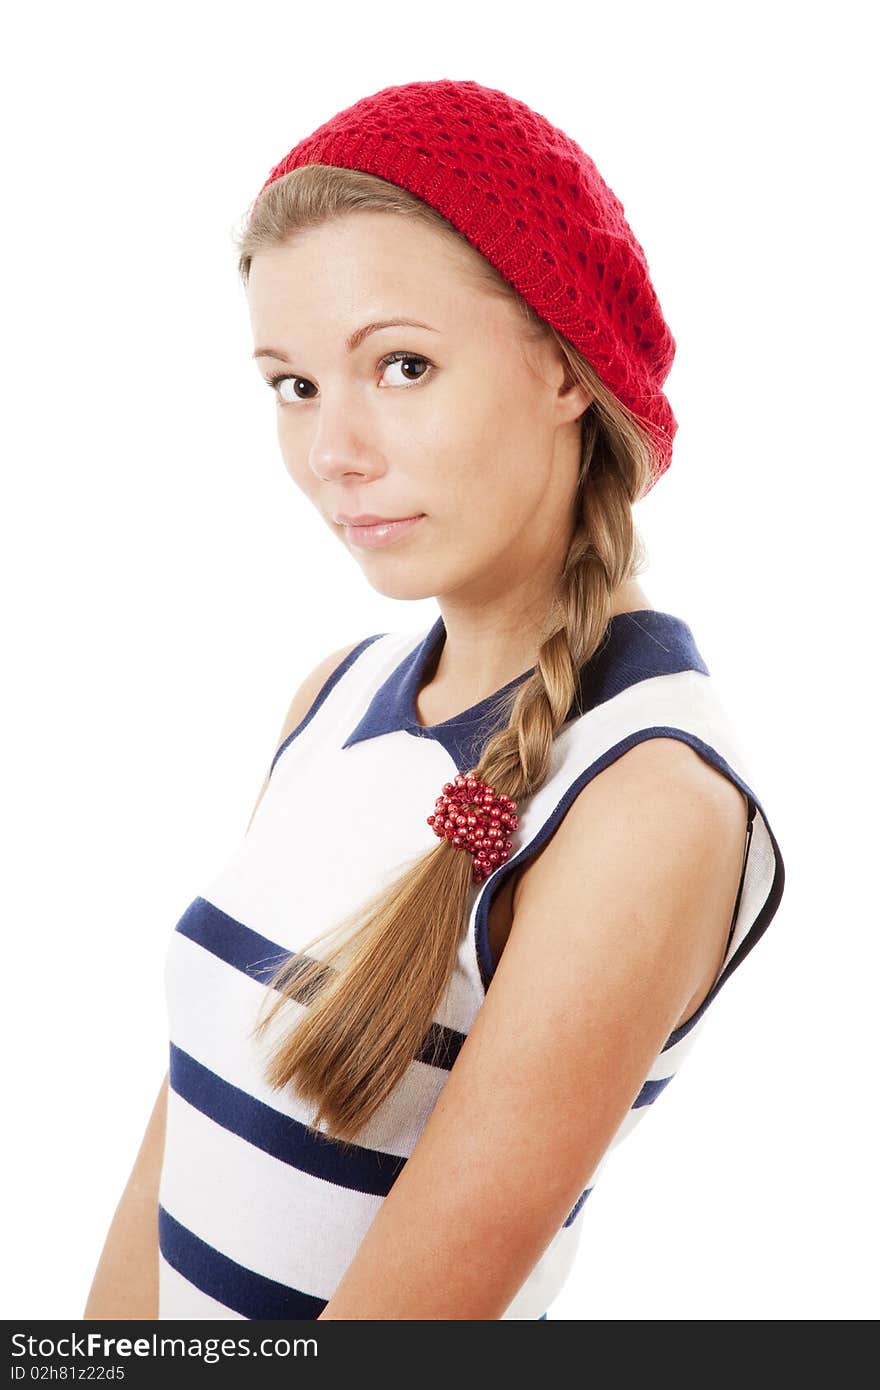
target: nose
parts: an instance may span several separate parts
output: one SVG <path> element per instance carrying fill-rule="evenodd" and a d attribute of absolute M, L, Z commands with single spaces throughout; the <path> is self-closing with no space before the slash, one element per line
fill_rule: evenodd
<path fill-rule="evenodd" d="M 316 423 L 308 454 L 308 464 L 315 476 L 324 481 L 332 482 L 350 475 L 365 479 L 381 476 L 385 469 L 381 454 L 369 438 L 367 422 L 342 397 L 334 403 L 326 395 L 321 398 L 316 415 Z"/>

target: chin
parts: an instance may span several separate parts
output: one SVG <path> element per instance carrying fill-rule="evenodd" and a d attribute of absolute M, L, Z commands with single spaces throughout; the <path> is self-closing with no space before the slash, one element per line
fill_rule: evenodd
<path fill-rule="evenodd" d="M 432 598 L 439 592 L 435 580 L 421 579 L 417 574 L 401 575 L 374 576 L 365 572 L 365 577 L 374 591 L 388 598 L 403 600 L 418 600 Z"/>

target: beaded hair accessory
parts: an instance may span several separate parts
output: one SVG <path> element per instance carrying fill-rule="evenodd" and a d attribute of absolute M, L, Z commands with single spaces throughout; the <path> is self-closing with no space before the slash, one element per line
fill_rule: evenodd
<path fill-rule="evenodd" d="M 436 799 L 434 813 L 426 818 L 438 837 L 448 839 L 455 848 L 466 849 L 473 856 L 473 881 L 478 883 L 509 857 L 511 846 L 509 834 L 517 829 L 516 802 L 503 793 L 496 794 L 493 787 L 471 775 L 458 774 L 454 780 L 443 785 L 443 794 Z"/>

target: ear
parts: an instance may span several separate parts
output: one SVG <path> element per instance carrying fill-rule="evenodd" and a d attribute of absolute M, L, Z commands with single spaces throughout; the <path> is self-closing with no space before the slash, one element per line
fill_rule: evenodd
<path fill-rule="evenodd" d="M 594 398 L 591 392 L 574 378 L 567 362 L 563 359 L 560 363 L 562 374 L 562 381 L 558 389 L 559 402 L 566 419 L 576 419 L 583 415 L 590 406 Z"/>

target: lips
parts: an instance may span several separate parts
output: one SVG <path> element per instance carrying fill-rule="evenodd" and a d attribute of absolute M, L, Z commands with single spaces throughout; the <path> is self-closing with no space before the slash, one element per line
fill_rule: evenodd
<path fill-rule="evenodd" d="M 348 526 L 361 526 L 391 524 L 400 521 L 413 519 L 420 514 L 406 514 L 394 517 L 385 517 L 372 514 L 361 514 L 354 516 L 348 516 L 344 514 L 338 514 L 334 519 L 337 524 Z"/>
<path fill-rule="evenodd" d="M 364 547 L 375 548 L 389 544 L 416 528 L 420 520 L 424 519 L 424 514 L 417 514 L 407 518 L 381 521 L 369 524 L 349 525 L 344 526 L 346 540 L 353 544 Z"/>

